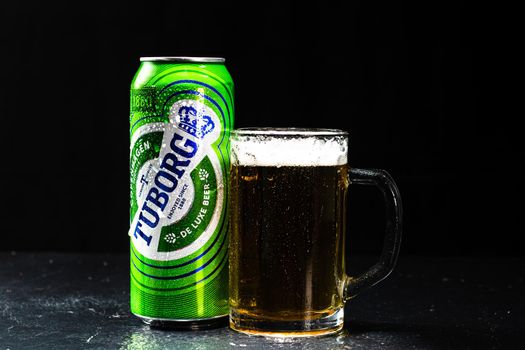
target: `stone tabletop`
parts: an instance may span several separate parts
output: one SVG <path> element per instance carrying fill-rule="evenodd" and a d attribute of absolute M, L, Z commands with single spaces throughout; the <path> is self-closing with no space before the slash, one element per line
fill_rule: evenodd
<path fill-rule="evenodd" d="M 384 282 L 347 303 L 345 310 L 345 331 L 338 335 L 321 338 L 299 339 L 276 339 L 246 336 L 225 328 L 195 332 L 165 331 L 151 329 L 129 313 L 128 256 L 120 254 L 104 255 L 5 252 L 0 254 L 0 349 L 253 349 L 485 349 L 518 348 L 525 332 L 525 258 L 433 258 L 411 257 L 401 258 L 396 271 Z M 349 258 L 349 271 L 361 271 L 373 261 L 365 257 Z"/>

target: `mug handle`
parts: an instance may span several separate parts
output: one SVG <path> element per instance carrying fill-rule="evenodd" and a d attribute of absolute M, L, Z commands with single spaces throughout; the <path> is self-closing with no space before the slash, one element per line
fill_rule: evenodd
<path fill-rule="evenodd" d="M 348 300 L 354 297 L 363 290 L 372 286 L 378 283 L 387 277 L 392 271 L 396 263 L 400 248 L 402 232 L 402 206 L 400 193 L 392 177 L 386 171 L 379 169 L 366 169 L 350 168 L 349 173 L 350 184 L 369 185 L 373 185 L 379 188 L 384 195 L 386 211 L 386 221 L 385 236 L 381 255 L 378 262 L 365 272 L 357 277 L 346 276 L 344 300 Z"/>

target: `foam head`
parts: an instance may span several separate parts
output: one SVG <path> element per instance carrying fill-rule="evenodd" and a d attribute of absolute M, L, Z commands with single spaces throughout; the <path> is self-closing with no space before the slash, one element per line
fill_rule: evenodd
<path fill-rule="evenodd" d="M 256 128 L 246 128 L 233 131 L 231 139 L 231 160 L 234 165 L 245 166 L 334 166 L 347 164 L 348 142 L 348 136 L 346 132 L 340 130 L 328 129 Z"/>

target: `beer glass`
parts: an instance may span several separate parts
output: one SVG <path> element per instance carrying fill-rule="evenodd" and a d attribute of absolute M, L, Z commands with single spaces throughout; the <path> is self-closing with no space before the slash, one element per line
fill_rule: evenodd
<path fill-rule="evenodd" d="M 336 332 L 343 328 L 344 303 L 362 290 L 379 282 L 391 272 L 396 262 L 401 240 L 401 199 L 395 183 L 386 171 L 351 168 L 348 164 L 348 134 L 344 131 L 331 129 L 257 128 L 245 128 L 232 131 L 230 150 L 231 166 L 229 197 L 230 237 L 229 258 L 229 284 L 230 328 L 244 333 L 270 336 L 314 336 Z M 383 192 L 386 206 L 386 230 L 382 254 L 374 266 L 358 277 L 346 276 L 344 260 L 346 208 L 346 195 L 349 184 L 375 185 Z"/>

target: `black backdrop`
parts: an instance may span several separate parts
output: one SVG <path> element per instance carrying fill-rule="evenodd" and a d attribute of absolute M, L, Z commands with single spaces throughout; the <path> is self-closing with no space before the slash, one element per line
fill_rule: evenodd
<path fill-rule="evenodd" d="M 350 131 L 350 161 L 352 166 L 385 168 L 397 181 L 403 197 L 405 216 L 403 254 L 462 255 L 480 254 L 521 255 L 519 228 L 521 210 L 514 204 L 518 198 L 520 157 L 517 142 L 503 120 L 498 93 L 502 86 L 495 84 L 504 66 L 489 9 L 464 2 L 389 2 L 383 4 L 367 1 L 318 2 L 309 6 L 283 1 L 247 2 L 158 1 L 136 5 L 108 2 L 96 5 L 61 4 L 35 1 L 3 2 L 0 6 L 0 122 L 2 159 L 0 172 L 1 236 L 0 250 L 126 251 L 128 218 L 128 133 L 129 85 L 141 56 L 172 55 L 224 56 L 236 85 L 236 126 L 289 126 L 342 128 Z M 383 210 L 380 195 L 371 189 L 355 187 L 350 191 L 350 252 L 377 252 L 381 243 Z"/>

